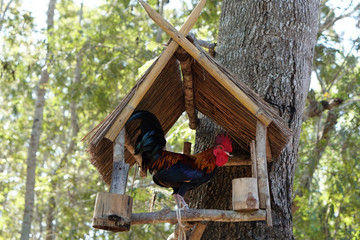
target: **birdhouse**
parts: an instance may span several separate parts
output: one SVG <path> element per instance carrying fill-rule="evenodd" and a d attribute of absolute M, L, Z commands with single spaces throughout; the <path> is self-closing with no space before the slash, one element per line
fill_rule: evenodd
<path fill-rule="evenodd" d="M 197 45 L 196 39 L 189 37 L 185 37 L 195 23 L 205 2 L 201 0 L 179 31 L 174 28 L 146 4 L 140 1 L 152 19 L 169 34 L 172 39 L 164 50 L 115 109 L 88 134 L 87 139 L 92 164 L 96 167 L 104 181 L 112 186 L 118 175 L 122 191 L 99 194 L 96 201 L 93 226 L 99 228 L 115 231 L 120 230 L 128 230 L 129 225 L 144 223 L 137 215 L 131 213 L 132 198 L 124 195 L 128 168 L 136 163 L 141 164 L 141 157 L 134 154 L 134 148 L 135 136 L 129 137 L 126 132 L 135 132 L 137 127 L 134 123 L 125 124 L 134 111 L 146 110 L 151 112 L 157 116 L 166 134 L 184 111 L 188 114 L 191 129 L 196 128 L 197 120 L 197 111 L 212 119 L 230 135 L 234 142 L 248 153 L 245 157 L 234 156 L 228 165 L 252 165 L 252 178 L 233 179 L 233 211 L 229 212 L 221 212 L 223 217 L 229 216 L 240 221 L 254 221 L 265 220 L 271 226 L 271 213 L 270 196 L 267 172 L 267 162 L 279 155 L 293 134 L 274 109 L 241 81 L 213 59 L 207 52 Z M 162 213 L 160 217 L 170 217 L 166 213 Z M 118 137 L 121 150 L 117 151 Z M 195 221 L 201 221 L 191 216 L 186 216 Z M 206 214 L 216 214 L 208 210 Z M 124 154 L 119 159 L 117 154 Z M 187 219 L 185 215 L 182 219 Z"/>

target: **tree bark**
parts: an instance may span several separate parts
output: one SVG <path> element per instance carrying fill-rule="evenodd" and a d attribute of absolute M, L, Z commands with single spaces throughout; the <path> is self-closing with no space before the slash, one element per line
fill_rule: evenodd
<path fill-rule="evenodd" d="M 313 54 L 316 38 L 318 23 L 318 1 L 305 1 L 299 0 L 283 1 L 279 0 L 271 1 L 244 1 L 224 0 L 220 24 L 217 52 L 217 60 L 230 70 L 276 109 L 294 132 L 294 136 L 278 158 L 268 165 L 268 171 L 272 209 L 273 227 L 266 227 L 265 222 L 233 223 L 219 223 L 209 222 L 202 239 L 293 239 L 291 210 L 293 179 L 302 121 L 302 114 L 310 82 Z M 234 178 L 250 176 L 251 170 L 243 167 L 234 167 L 230 168 L 220 168 L 213 180 L 198 189 L 189 193 L 192 208 L 226 209 L 231 209 L 231 180 Z M 195 150 L 197 152 L 204 150 L 212 144 L 218 128 L 210 120 L 201 118 L 197 130 Z"/>
<path fill-rule="evenodd" d="M 36 98 L 34 117 L 29 145 L 27 157 L 27 173 L 26 182 L 25 205 L 24 213 L 21 232 L 21 240 L 25 240 L 29 239 L 31 230 L 31 224 L 33 215 L 35 192 L 34 193 L 35 183 L 36 156 L 38 149 L 40 138 L 42 131 L 43 114 L 45 102 L 45 95 L 49 79 L 48 64 L 51 54 L 51 52 L 48 45 L 47 49 L 48 48 L 45 61 L 45 65 L 42 71 L 40 80 L 37 87 L 37 100 Z M 54 13 L 56 0 L 50 0 L 48 8 L 47 17 L 47 31 L 51 30 L 53 26 Z"/>

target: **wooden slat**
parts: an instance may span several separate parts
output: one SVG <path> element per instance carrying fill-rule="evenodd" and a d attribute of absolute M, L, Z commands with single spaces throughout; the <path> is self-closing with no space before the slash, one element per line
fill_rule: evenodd
<path fill-rule="evenodd" d="M 245 154 L 244 155 L 234 156 L 230 156 L 227 163 L 223 166 L 236 166 L 251 165 L 252 163 L 249 155 Z"/>
<path fill-rule="evenodd" d="M 202 235 L 203 235 L 204 232 L 208 223 L 209 222 L 203 221 L 198 223 L 197 224 L 195 228 L 192 232 L 189 240 L 200 240 Z"/>
<path fill-rule="evenodd" d="M 125 161 L 124 147 L 125 139 L 125 129 L 123 129 L 120 133 L 116 139 L 114 143 L 113 160 L 113 168 L 111 184 L 110 189 L 110 193 L 112 193 L 124 195 L 125 193 L 128 175 L 129 168 L 129 164 L 126 164 Z"/>
<path fill-rule="evenodd" d="M 186 39 L 182 33 L 178 31 L 168 22 L 159 14 L 143 1 L 139 0 L 139 1 L 152 19 L 166 32 L 168 33 L 170 37 L 174 40 L 182 47 L 198 62 L 203 66 L 206 71 L 210 74 L 240 102 L 253 114 L 257 117 L 259 121 L 260 121 L 267 126 L 272 122 L 272 119 L 268 116 L 240 89 L 229 79 L 227 75 L 222 72 L 218 67 L 211 63 L 209 59 L 205 56 L 187 39 Z"/>
<path fill-rule="evenodd" d="M 106 134 L 105 137 L 114 142 L 114 140 L 127 121 L 134 110 L 155 81 L 156 79 L 175 52 L 178 47 L 178 45 L 175 41 L 171 41 L 167 48 L 163 52 L 156 63 L 148 74 L 145 80 L 139 86 L 134 95 L 128 103 L 127 105 L 118 116 L 111 127 Z M 201 0 L 190 15 L 189 17 L 179 31 L 183 34 L 188 34 L 192 27 L 196 22 L 207 0 Z"/>
<path fill-rule="evenodd" d="M 257 168 L 257 173 L 259 193 L 259 207 L 262 209 L 266 209 L 266 220 L 268 226 L 272 226 L 271 204 L 270 203 L 270 193 L 269 188 L 267 168 L 266 153 L 266 126 L 259 121 L 258 120 L 256 131 L 256 146 Z"/>
<path fill-rule="evenodd" d="M 192 146 L 191 142 L 184 142 L 184 147 L 183 152 L 184 154 L 189 155 L 191 154 L 191 144 Z"/>
<path fill-rule="evenodd" d="M 205 221 L 228 222 L 232 222 L 255 221 L 264 221 L 267 213 L 263 210 L 259 210 L 246 212 L 239 212 L 228 210 L 202 209 L 189 209 L 187 210 L 181 210 L 181 218 L 183 222 L 192 221 Z M 131 219 L 131 225 L 144 224 L 166 223 L 176 224 L 177 222 L 176 212 L 169 209 L 165 209 L 157 212 L 137 213 L 132 214 Z"/>
<path fill-rule="evenodd" d="M 256 178 L 257 180 L 257 163 L 256 148 L 256 144 L 254 140 L 253 140 L 250 145 L 251 158 L 252 174 L 252 178 Z"/>

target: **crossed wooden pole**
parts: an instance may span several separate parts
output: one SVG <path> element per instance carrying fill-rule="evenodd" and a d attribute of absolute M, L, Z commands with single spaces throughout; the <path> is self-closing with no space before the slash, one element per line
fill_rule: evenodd
<path fill-rule="evenodd" d="M 229 78 L 226 74 L 212 64 L 209 59 L 196 48 L 184 35 L 187 35 L 198 18 L 207 0 L 201 0 L 195 8 L 179 31 L 178 31 L 158 13 L 142 0 L 138 0 L 142 5 L 148 14 L 173 40 L 163 52 L 149 73 L 144 80 L 148 84 L 140 84 L 135 94 L 136 94 L 129 102 L 126 107 L 118 116 L 111 127 L 106 134 L 105 137 L 113 142 L 134 110 L 138 105 L 142 98 L 155 81 L 157 77 L 180 45 L 184 49 L 208 72 L 231 94 L 253 114 L 262 123 L 267 126 L 271 123 L 272 118 L 263 112 L 252 99 L 251 99 L 233 82 Z"/>

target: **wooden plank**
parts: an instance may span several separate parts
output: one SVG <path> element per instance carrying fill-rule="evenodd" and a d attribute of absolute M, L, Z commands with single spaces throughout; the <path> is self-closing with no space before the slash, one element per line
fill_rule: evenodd
<path fill-rule="evenodd" d="M 204 232 L 208 223 L 207 221 L 203 221 L 198 223 L 197 224 L 195 228 L 192 232 L 189 240 L 200 240 L 202 235 L 203 235 Z"/>
<path fill-rule="evenodd" d="M 250 143 L 251 160 L 252 170 L 252 177 L 257 179 L 257 168 L 256 151 L 256 144 L 254 140 Z"/>
<path fill-rule="evenodd" d="M 209 59 L 200 52 L 182 33 L 178 31 L 168 22 L 159 14 L 143 1 L 139 0 L 142 5 L 151 18 L 174 40 L 192 56 L 195 60 L 199 62 L 204 69 L 210 74 L 242 104 L 264 124 L 267 126 L 272 122 L 272 119 L 263 112 L 244 92 L 240 89 L 216 66 L 211 63 Z"/>
<path fill-rule="evenodd" d="M 256 147 L 257 169 L 257 173 L 259 192 L 259 202 L 260 200 L 259 207 L 262 209 L 266 209 L 266 220 L 268 226 L 272 226 L 272 219 L 271 210 L 270 195 L 268 179 L 267 167 L 266 154 L 266 126 L 259 121 L 257 121 L 256 130 Z"/>
<path fill-rule="evenodd" d="M 266 152 L 267 160 L 268 162 L 272 162 L 273 161 L 272 158 L 272 154 L 270 144 L 268 135 L 267 134 L 266 141 Z"/>
<path fill-rule="evenodd" d="M 136 91 L 134 95 L 131 99 L 127 105 L 118 116 L 106 134 L 105 137 L 114 142 L 114 140 L 127 121 L 146 93 L 150 88 L 153 84 L 158 76 L 166 65 L 177 49 L 178 45 L 175 41 L 171 41 L 167 48 L 164 50 L 153 67 L 144 80 L 139 86 Z M 189 17 L 179 31 L 184 35 L 188 34 L 191 29 L 196 22 L 207 0 L 201 0 L 190 15 Z"/>
<path fill-rule="evenodd" d="M 191 209 L 187 210 L 180 210 L 182 222 L 193 221 L 205 221 L 228 222 L 232 222 L 255 221 L 264 221 L 266 216 L 265 210 L 260 210 L 245 212 L 239 212 L 228 210 L 201 209 L 200 209 Z M 166 223 L 176 224 L 178 223 L 176 215 L 176 212 L 169 209 L 165 209 L 160 211 L 155 212 L 137 213 L 133 213 L 131 217 L 131 225 L 144 224 Z"/>
<path fill-rule="evenodd" d="M 111 184 L 110 189 L 110 193 L 112 193 L 124 195 L 125 193 L 128 175 L 129 168 L 129 164 L 126 164 L 125 161 L 124 147 L 125 141 L 125 129 L 122 129 L 122 130 L 116 139 L 114 143 L 113 160 L 113 168 Z"/>
<path fill-rule="evenodd" d="M 225 167 L 234 166 L 238 166 L 251 165 L 252 163 L 250 159 L 250 156 L 246 154 L 242 154 L 244 155 L 234 156 L 229 156 L 228 162 L 224 165 Z"/>

